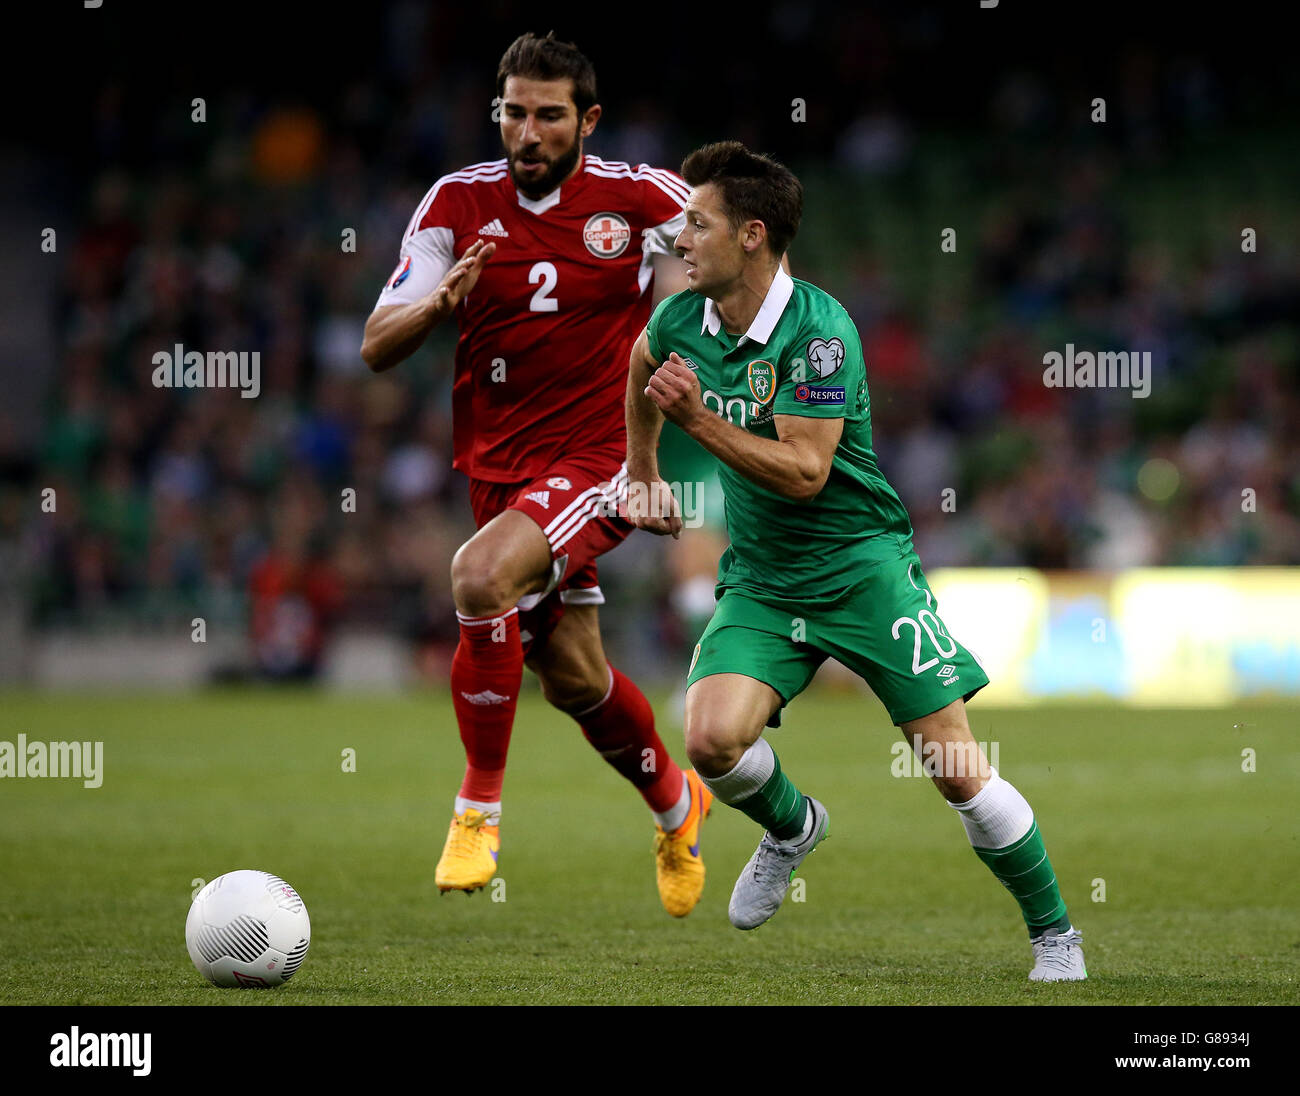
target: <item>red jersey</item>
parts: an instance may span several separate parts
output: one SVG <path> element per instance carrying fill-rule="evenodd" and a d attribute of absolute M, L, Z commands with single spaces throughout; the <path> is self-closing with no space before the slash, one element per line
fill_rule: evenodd
<path fill-rule="evenodd" d="M 624 402 L 630 347 L 650 316 L 654 254 L 676 254 L 671 244 L 683 225 L 688 186 L 672 171 L 605 161 L 587 154 L 578 173 L 541 200 L 529 200 L 515 188 L 505 159 L 474 165 L 439 179 L 417 207 L 403 238 L 399 262 L 375 307 L 415 302 L 434 290 L 459 256 L 478 239 L 497 244 L 473 291 L 456 308 L 459 331 L 453 389 L 454 467 L 477 479 L 510 483 L 534 477 L 565 456 L 598 448 L 621 453 L 625 446 Z"/>

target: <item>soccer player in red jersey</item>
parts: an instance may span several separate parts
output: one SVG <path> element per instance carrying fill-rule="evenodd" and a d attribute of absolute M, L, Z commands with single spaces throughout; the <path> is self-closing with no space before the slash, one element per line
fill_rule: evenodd
<path fill-rule="evenodd" d="M 624 540 L 634 527 L 616 513 L 626 492 L 624 396 L 630 347 L 650 316 L 655 256 L 672 256 L 689 189 L 674 172 L 600 160 L 581 151 L 600 116 L 593 66 L 574 45 L 526 33 L 506 50 L 496 74 L 505 157 L 446 175 L 428 191 L 405 230 L 398 264 L 366 325 L 361 357 L 378 373 L 412 355 L 433 328 L 454 314 L 459 328 L 453 387 L 453 466 L 468 475 L 477 532 L 454 556 L 451 575 L 461 635 L 450 673 L 453 701 L 468 762 L 435 881 L 441 891 L 479 889 L 495 875 L 506 756 L 524 664 L 538 675 L 547 701 L 574 718 L 593 747 L 639 791 L 655 816 L 658 888 L 667 912 L 684 917 L 697 903 L 705 881 L 698 832 L 713 798 L 693 771 L 682 772 L 659 740 L 648 700 L 605 657 L 596 614 L 602 595 L 594 560 Z"/>

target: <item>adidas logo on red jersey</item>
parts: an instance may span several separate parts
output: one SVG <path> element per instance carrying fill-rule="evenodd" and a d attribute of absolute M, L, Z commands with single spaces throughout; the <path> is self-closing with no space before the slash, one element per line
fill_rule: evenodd
<path fill-rule="evenodd" d="M 498 217 L 478 230 L 478 235 L 483 236 L 489 236 L 508 237 L 509 233 L 504 227 Z"/>
<path fill-rule="evenodd" d="M 528 493 L 525 498 L 536 503 L 545 509 L 549 509 L 549 491 L 538 491 Z"/>

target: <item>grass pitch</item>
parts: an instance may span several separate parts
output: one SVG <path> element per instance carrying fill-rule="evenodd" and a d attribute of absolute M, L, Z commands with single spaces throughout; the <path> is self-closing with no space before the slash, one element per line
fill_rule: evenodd
<path fill-rule="evenodd" d="M 1300 935 L 1297 708 L 1260 705 L 1208 712 L 1129 711 L 1100 707 L 969 710 L 976 738 L 999 743 L 1000 769 L 1034 806 L 1075 924 L 1084 931 L 1090 981 L 1081 985 L 1029 985 L 1030 948 L 1015 904 L 972 853 L 958 820 L 926 780 L 891 776 L 896 731 L 871 697 L 813 691 L 798 699 L 771 740 L 796 784 L 829 805 L 832 837 L 803 865 L 803 894 L 755 933 L 732 930 L 725 914 L 732 883 L 761 835 L 747 818 L 719 804 L 702 832 L 709 877 L 700 906 L 681 922 L 664 914 L 655 893 L 651 819 L 639 799 L 589 748 L 574 724 L 528 691 L 520 703 L 505 792 L 500 879 L 495 891 L 439 897 L 433 879 L 463 761 L 450 701 L 445 692 L 369 698 L 308 691 L 219 690 L 184 696 L 0 695 L 0 740 L 103 740 L 104 785 L 89 790 L 73 779 L 0 780 L 1 1000 L 7 1004 L 644 1004 L 1297 1003 Z M 281 874 L 303 894 L 313 923 L 311 951 L 292 984 L 269 994 L 216 990 L 197 975 L 184 948 L 184 918 L 199 881 L 245 866 Z M 681 732 L 661 717 L 665 742 L 682 761 Z M 1244 748 L 1254 749 L 1256 772 L 1242 772 Z M 343 771 L 347 749 L 355 750 L 355 772 Z"/>

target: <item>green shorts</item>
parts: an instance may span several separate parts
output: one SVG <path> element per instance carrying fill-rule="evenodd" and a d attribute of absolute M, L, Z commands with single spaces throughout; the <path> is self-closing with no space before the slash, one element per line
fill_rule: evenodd
<path fill-rule="evenodd" d="M 773 597 L 741 586 L 724 587 L 713 616 L 697 645 L 688 673 L 688 686 L 701 678 L 720 673 L 738 673 L 768 683 L 781 697 L 783 706 L 805 689 L 826 657 L 834 657 L 865 680 L 886 707 L 895 725 L 938 711 L 960 696 L 967 701 L 989 681 L 977 659 L 951 636 L 937 613 L 938 603 L 923 574 L 915 550 L 897 559 L 874 565 L 862 580 L 836 596 L 818 601 Z M 780 709 L 767 725 L 780 726 Z"/>

